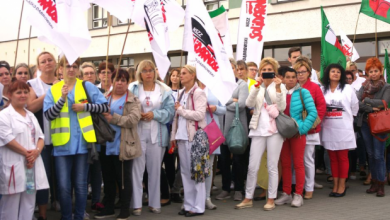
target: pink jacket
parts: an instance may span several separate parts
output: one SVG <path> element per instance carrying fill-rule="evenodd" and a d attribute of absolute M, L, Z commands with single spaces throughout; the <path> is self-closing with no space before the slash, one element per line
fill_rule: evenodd
<path fill-rule="evenodd" d="M 175 114 L 172 126 L 171 141 L 175 139 L 178 124 L 177 123 L 178 117 L 179 115 L 187 119 L 187 129 L 188 137 L 189 141 L 192 141 L 197 129 L 195 127 L 195 121 L 198 121 L 198 126 L 202 128 L 206 127 L 207 123 L 206 122 L 206 118 L 207 98 L 203 90 L 199 88 L 196 83 L 190 91 L 190 93 L 186 102 L 186 107 L 184 110 L 182 107 L 178 108 Z M 195 111 L 193 110 L 192 103 L 192 93 L 195 107 Z M 181 95 L 185 90 L 185 88 L 179 91 L 179 98 Z"/>

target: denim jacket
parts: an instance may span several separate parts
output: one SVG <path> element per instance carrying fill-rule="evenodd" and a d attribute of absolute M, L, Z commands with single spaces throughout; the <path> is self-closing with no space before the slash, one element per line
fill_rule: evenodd
<path fill-rule="evenodd" d="M 160 90 L 162 94 L 161 103 L 160 108 L 153 110 L 154 117 L 152 121 L 151 129 L 152 141 L 153 144 L 158 143 L 162 147 L 167 147 L 169 144 L 169 139 L 168 130 L 166 124 L 172 120 L 175 112 L 174 109 L 174 101 L 172 97 L 172 89 L 163 83 L 156 81 L 155 83 L 160 86 Z M 137 81 L 129 84 L 129 90 L 137 97 L 139 97 L 139 82 Z"/>

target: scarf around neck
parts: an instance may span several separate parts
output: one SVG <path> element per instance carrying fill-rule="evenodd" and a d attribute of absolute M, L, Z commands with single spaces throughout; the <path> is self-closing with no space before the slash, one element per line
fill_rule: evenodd
<path fill-rule="evenodd" d="M 366 80 L 362 85 L 364 90 L 362 99 L 366 98 L 364 97 L 374 98 L 374 95 L 383 88 L 386 83 L 383 76 L 381 76 L 381 78 L 375 83 L 374 81 L 370 80 Z"/>

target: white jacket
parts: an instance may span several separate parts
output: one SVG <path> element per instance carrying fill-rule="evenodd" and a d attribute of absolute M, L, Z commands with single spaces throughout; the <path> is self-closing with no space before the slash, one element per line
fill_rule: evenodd
<path fill-rule="evenodd" d="M 25 171 L 26 160 L 24 156 L 13 151 L 4 145 L 15 139 L 20 145 L 31 151 L 34 147 L 31 143 L 31 133 L 25 118 L 15 111 L 12 105 L 8 105 L 10 106 L 0 112 L 0 194 L 6 195 L 11 194 L 19 193 L 26 190 L 26 169 Z M 43 162 L 41 156 L 36 159 L 34 168 L 35 170 L 35 184 L 36 190 L 45 189 L 49 188 L 49 186 Z M 43 134 L 36 118 L 30 111 L 26 110 L 27 113 L 34 125 L 35 129 L 35 145 L 37 145 L 38 140 L 44 138 Z"/>
<path fill-rule="evenodd" d="M 262 85 L 256 88 L 254 85 L 250 90 L 250 93 L 246 101 L 246 106 L 249 108 L 254 108 L 254 112 L 251 120 L 249 126 L 250 129 L 257 129 L 258 123 L 260 117 L 261 109 L 264 105 L 265 95 L 265 89 L 266 89 L 264 85 Z M 286 97 L 287 91 L 284 85 L 282 83 L 281 86 L 281 93 L 277 93 L 276 90 L 275 84 L 273 81 L 268 87 L 268 93 L 272 103 L 277 105 L 278 109 L 280 112 L 284 112 L 284 111 L 286 107 Z"/>

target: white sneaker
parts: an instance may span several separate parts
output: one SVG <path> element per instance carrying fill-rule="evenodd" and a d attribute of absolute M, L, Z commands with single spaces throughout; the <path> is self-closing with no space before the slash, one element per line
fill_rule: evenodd
<path fill-rule="evenodd" d="M 212 203 L 210 198 L 206 199 L 206 209 L 213 210 L 217 209 L 217 206 Z"/>
<path fill-rule="evenodd" d="M 234 189 L 234 182 L 231 182 L 230 189 Z"/>
<path fill-rule="evenodd" d="M 298 194 L 295 194 L 294 192 L 294 196 L 292 201 L 291 204 L 292 207 L 298 207 L 302 206 L 304 202 L 302 196 Z"/>
<path fill-rule="evenodd" d="M 212 190 L 214 191 L 218 190 L 218 187 L 216 186 L 212 186 Z"/>
<path fill-rule="evenodd" d="M 349 179 L 354 180 L 356 180 L 356 175 L 350 175 Z"/>
<path fill-rule="evenodd" d="M 288 193 L 283 192 L 279 197 L 280 198 L 276 199 L 274 203 L 276 204 L 274 205 L 283 205 L 288 203 L 289 204 L 290 204 L 292 200 L 292 196 L 287 194 Z"/>
<path fill-rule="evenodd" d="M 324 186 L 315 182 L 314 187 L 316 189 L 322 189 L 323 187 Z"/>
<path fill-rule="evenodd" d="M 89 220 L 90 218 L 89 214 L 85 211 L 84 214 L 84 220 Z"/>

